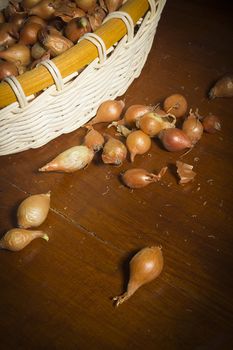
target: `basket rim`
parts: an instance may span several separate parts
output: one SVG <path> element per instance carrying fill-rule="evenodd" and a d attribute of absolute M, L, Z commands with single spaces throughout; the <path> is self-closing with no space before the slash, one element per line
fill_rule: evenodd
<path fill-rule="evenodd" d="M 82 40 L 66 51 L 62 54 L 50 60 L 56 65 L 63 79 L 74 73 L 84 68 L 98 57 L 98 52 L 97 47 L 87 40 Z M 49 87 L 54 84 L 54 80 L 50 72 L 42 65 L 41 65 L 16 77 L 22 88 L 27 98 Z M 99 27 L 94 33 L 102 39 L 105 45 L 107 50 L 115 44 L 127 34 L 127 29 L 125 24 L 120 18 L 111 18 Z M 149 8 L 151 0 L 127 0 L 124 4 L 118 11 L 127 13 L 132 19 L 134 26 L 135 26 L 138 20 L 145 15 Z M 8 106 L 17 101 L 17 97 L 11 87 L 7 82 L 2 81 L 0 84 L 0 109 L 4 107 Z M 153 0 L 157 4 L 162 0 Z"/>

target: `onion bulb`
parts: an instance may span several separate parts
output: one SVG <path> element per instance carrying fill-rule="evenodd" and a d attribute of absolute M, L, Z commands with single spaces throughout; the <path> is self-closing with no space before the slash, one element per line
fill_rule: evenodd
<path fill-rule="evenodd" d="M 109 13 L 110 13 L 119 9 L 120 5 L 121 6 L 123 2 L 123 0 L 105 0 L 105 4 Z"/>
<path fill-rule="evenodd" d="M 182 126 L 182 129 L 189 138 L 190 139 L 192 144 L 194 145 L 199 141 L 202 136 L 203 132 L 203 128 L 202 124 L 199 120 L 197 116 L 194 114 L 190 113 L 190 114 L 185 120 Z"/>
<path fill-rule="evenodd" d="M 27 24 L 30 23 L 36 23 L 41 25 L 41 27 L 45 27 L 46 25 L 46 21 L 40 17 L 35 15 L 33 16 L 31 16 L 27 18 L 26 22 Z"/>
<path fill-rule="evenodd" d="M 126 159 L 127 153 L 127 149 L 125 145 L 119 140 L 112 137 L 108 135 L 108 141 L 105 143 L 102 154 L 102 159 L 105 164 L 108 164 L 121 165 L 124 160 Z"/>
<path fill-rule="evenodd" d="M 91 12 L 96 6 L 96 0 L 75 0 L 77 6 L 83 10 L 83 11 L 87 12 Z"/>
<path fill-rule="evenodd" d="M 4 249 L 12 251 L 19 251 L 23 249 L 24 248 L 35 239 L 38 238 L 42 238 L 47 241 L 49 240 L 49 236 L 42 231 L 34 230 L 27 230 L 19 228 L 15 228 L 10 230 L 4 235 L 0 241 L 0 249 Z"/>
<path fill-rule="evenodd" d="M 56 0 L 41 0 L 41 1 L 31 8 L 29 9 L 29 13 L 28 11 L 29 16 L 35 15 L 40 17 L 43 19 L 47 20 L 53 17 L 55 11 L 55 7 L 53 5 L 55 4 Z"/>
<path fill-rule="evenodd" d="M 38 4 L 41 0 L 23 0 L 22 3 L 22 5 L 24 9 L 28 9 L 33 7 Z"/>
<path fill-rule="evenodd" d="M 209 93 L 209 98 L 212 99 L 213 99 L 217 97 L 233 97 L 233 74 L 229 74 L 231 75 L 227 75 L 218 80 L 215 84 L 211 89 Z"/>
<path fill-rule="evenodd" d="M 3 62 L 0 62 L 0 81 L 4 79 L 5 77 L 12 76 L 17 76 L 18 74 L 18 70 L 14 63 L 5 61 L 1 61 Z"/>
<path fill-rule="evenodd" d="M 75 43 L 86 33 L 91 31 L 91 28 L 90 23 L 87 17 L 83 16 L 84 17 L 78 17 L 74 18 L 70 21 L 68 23 L 65 28 L 64 33 L 66 37 L 74 43 Z"/>
<path fill-rule="evenodd" d="M 83 144 L 91 149 L 95 152 L 98 152 L 101 148 L 102 150 L 105 141 L 103 135 L 92 127 L 93 126 L 87 127 L 88 129 L 88 131 L 86 135 L 85 136 Z"/>
<path fill-rule="evenodd" d="M 145 114 L 140 118 L 137 120 L 136 125 L 139 128 L 145 133 L 149 136 L 152 137 L 156 136 L 162 129 L 170 128 L 174 128 L 175 126 L 176 118 L 174 117 L 172 122 L 169 121 L 167 116 L 162 116 L 155 111 L 156 112 L 150 112 Z"/>
<path fill-rule="evenodd" d="M 99 107 L 96 115 L 91 121 L 88 125 L 92 125 L 103 122 L 110 122 L 115 121 L 120 119 L 120 116 L 125 105 L 124 101 L 120 100 L 107 100 L 102 103 Z"/>
<path fill-rule="evenodd" d="M 124 184 L 128 187 L 133 189 L 145 187 L 151 183 L 157 182 L 161 180 L 162 176 L 166 173 L 167 169 L 167 167 L 163 167 L 160 171 L 158 175 L 151 173 L 144 169 L 138 168 L 129 169 L 122 174 L 122 180 Z"/>
<path fill-rule="evenodd" d="M 14 23 L 2 23 L 4 24 L 0 24 L 0 46 L 3 46 L 8 47 L 14 44 L 17 40 L 19 36 L 17 27 L 16 26 Z"/>
<path fill-rule="evenodd" d="M 37 23 L 30 22 L 28 23 L 26 22 L 20 32 L 20 38 L 19 42 L 25 45 L 34 45 L 37 41 L 37 37 L 38 33 L 41 28 L 41 25 Z"/>
<path fill-rule="evenodd" d="M 136 120 L 137 120 L 145 114 L 152 111 L 153 109 L 154 108 L 149 106 L 143 105 L 130 105 L 132 106 L 128 107 L 124 115 L 122 122 L 129 127 L 133 128 L 134 126 L 135 128 Z"/>
<path fill-rule="evenodd" d="M 130 264 L 130 277 L 126 292 L 123 295 L 112 298 L 117 303 L 114 305 L 118 306 L 127 300 L 136 292 L 138 288 L 148 283 L 157 278 L 160 274 L 162 270 L 164 265 L 164 261 L 162 252 L 161 247 L 154 246 L 150 247 L 147 247 L 141 250 L 131 259 Z"/>
<path fill-rule="evenodd" d="M 19 207 L 17 211 L 18 225 L 20 228 L 24 228 L 37 227 L 43 223 L 47 217 L 49 211 L 50 205 L 50 192 L 46 194 L 39 194 L 30 196 L 24 200 L 22 202 Z"/>
<path fill-rule="evenodd" d="M 192 146 L 191 140 L 189 138 L 184 132 L 184 131 L 177 128 L 171 128 L 169 129 L 165 129 L 160 132 L 158 136 L 162 143 L 165 149 L 171 152 L 181 151 L 186 149 L 187 148 L 191 148 Z"/>
<path fill-rule="evenodd" d="M 163 109 L 164 109 L 166 113 L 170 113 L 174 115 L 174 116 L 178 118 L 184 116 L 187 110 L 188 105 L 187 102 L 186 98 L 183 95 L 179 94 L 174 94 L 167 97 L 164 102 Z"/>
<path fill-rule="evenodd" d="M 151 145 L 151 138 L 141 130 L 135 130 L 137 131 L 133 131 L 127 136 L 126 143 L 127 147 L 130 153 L 130 158 L 132 163 L 133 162 L 136 155 L 139 154 L 141 154 L 140 155 L 145 153 L 150 149 Z"/>
<path fill-rule="evenodd" d="M 25 45 L 17 43 L 13 45 L 7 49 L 3 51 L 0 51 L 0 58 L 1 58 L 7 61 L 15 63 L 17 67 L 20 66 L 26 66 L 30 63 L 31 57 L 30 53 L 30 49 Z"/>
<path fill-rule="evenodd" d="M 50 28 L 42 28 L 38 33 L 38 37 L 39 41 L 46 49 L 50 51 L 52 57 L 58 56 L 59 55 L 67 50 L 73 46 L 73 42 L 61 35 L 57 30 Z"/>
<path fill-rule="evenodd" d="M 71 173 L 83 168 L 85 168 L 92 160 L 94 156 L 94 151 L 86 146 L 84 145 L 79 145 L 81 146 L 76 146 L 72 147 L 61 153 L 51 161 L 41 168 L 40 167 L 39 171 L 44 172 L 49 172 L 54 171 Z"/>
<path fill-rule="evenodd" d="M 221 130 L 221 124 L 220 119 L 216 116 L 211 114 L 207 116 L 202 120 L 202 124 L 205 132 L 213 134 L 214 133 Z"/>

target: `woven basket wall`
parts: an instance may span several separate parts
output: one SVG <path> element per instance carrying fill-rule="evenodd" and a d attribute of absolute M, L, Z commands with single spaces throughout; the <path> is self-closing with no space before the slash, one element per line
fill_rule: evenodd
<path fill-rule="evenodd" d="M 26 98 L 25 107 L 17 101 L 0 110 L 0 155 L 12 154 L 32 148 L 37 148 L 47 143 L 62 134 L 71 132 L 84 124 L 94 116 L 100 103 L 108 99 L 114 99 L 119 96 L 123 95 L 133 80 L 139 76 L 144 65 L 152 45 L 157 26 L 166 0 L 150 0 L 150 9 L 142 19 L 138 22 L 136 34 L 130 41 L 127 34 L 115 45 L 107 50 L 107 57 L 100 65 L 98 57 L 79 74 L 75 72 L 63 80 L 63 86 L 59 92 L 57 86 L 53 85 L 46 89 L 37 97 L 31 96 Z"/>

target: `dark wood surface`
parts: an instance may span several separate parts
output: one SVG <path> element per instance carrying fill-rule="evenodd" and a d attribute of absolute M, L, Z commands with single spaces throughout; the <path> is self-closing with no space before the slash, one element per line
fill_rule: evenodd
<path fill-rule="evenodd" d="M 232 5 L 227 1 L 200 1 L 168 0 L 159 24 L 153 47 L 140 77 L 133 83 L 124 96 L 127 106 L 134 104 L 156 104 L 173 92 L 183 93 L 187 97 L 189 108 L 198 109 L 201 114 L 206 115 L 211 112 L 219 116 L 222 122 L 222 131 L 214 135 L 205 134 L 193 150 L 182 159 L 193 166 L 198 175 L 194 182 L 185 186 L 178 185 L 174 169 L 175 162 L 182 154 L 165 152 L 155 141 L 150 152 L 142 156 L 137 156 L 134 165 L 127 161 L 120 168 L 102 164 L 99 155 L 87 169 L 71 174 L 41 174 L 36 170 L 66 148 L 81 143 L 85 133 L 84 128 L 60 137 L 41 148 L 14 155 L 1 157 L 0 180 L 0 235 L 16 225 L 16 211 L 20 202 L 30 194 L 44 193 L 51 189 L 51 209 L 47 219 L 41 227 L 51 237 L 48 243 L 37 239 L 19 253 L 0 251 L 0 337 L 1 349 L 192 349 L 232 349 L 233 311 L 232 303 L 233 289 L 232 267 L 233 247 L 232 224 L 232 156 L 233 99 L 217 99 L 210 102 L 206 97 L 209 88 L 216 79 L 233 69 L 232 27 Z M 121 293 L 126 286 L 128 275 L 128 263 L 133 254 L 143 247 L 162 244 L 165 263 L 164 270 L 158 279 L 139 289 L 135 295 L 117 309 L 113 307 L 112 297 Z M 134 166 L 157 172 L 165 164 L 170 168 L 160 184 L 152 184 L 144 189 L 131 191 L 123 186 L 119 179 L 120 172 Z M 106 126 L 100 125 L 98 130 L 104 130 Z"/>

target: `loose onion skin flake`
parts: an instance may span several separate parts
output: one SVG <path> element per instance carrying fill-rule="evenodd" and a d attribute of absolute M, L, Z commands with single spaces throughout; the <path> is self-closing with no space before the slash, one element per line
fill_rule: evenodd
<path fill-rule="evenodd" d="M 182 161 L 177 161 L 176 163 L 177 169 L 177 173 L 180 179 L 179 184 L 185 184 L 191 181 L 193 181 L 196 174 L 192 169 L 193 169 L 193 166 L 186 163 L 180 162 Z"/>
<path fill-rule="evenodd" d="M 4 249 L 12 251 L 19 251 L 26 247 L 32 241 L 37 238 L 42 238 L 47 241 L 49 240 L 49 236 L 42 231 L 34 230 L 27 230 L 19 228 L 15 228 L 10 230 L 4 235 L 0 241 L 0 249 Z"/>
<path fill-rule="evenodd" d="M 71 173 L 84 168 L 91 162 L 94 156 L 94 151 L 86 146 L 85 145 L 81 145 L 79 146 L 75 146 L 68 149 L 60 154 L 51 161 L 41 168 L 40 167 L 39 171 L 44 172 L 52 172 L 54 171 Z"/>
<path fill-rule="evenodd" d="M 167 171 L 167 167 L 163 167 L 160 171 L 158 175 L 151 173 L 144 169 L 138 168 L 129 169 L 122 174 L 122 180 L 125 185 L 131 189 L 142 188 L 150 184 L 150 183 L 154 183 L 160 181 L 162 177 L 166 172 Z"/>
<path fill-rule="evenodd" d="M 162 270 L 164 265 L 164 261 L 162 252 L 161 247 L 154 246 L 152 247 L 147 247 L 141 250 L 131 259 L 130 264 L 130 277 L 128 285 L 127 290 L 123 295 L 112 298 L 115 302 L 115 306 L 117 307 L 121 304 L 127 300 L 135 293 L 138 288 L 147 283 L 157 278 L 160 274 Z"/>
<path fill-rule="evenodd" d="M 217 97 L 233 97 L 233 74 L 228 74 L 230 75 L 227 75 L 218 80 L 209 92 L 209 98 L 212 99 L 213 99 Z"/>
<path fill-rule="evenodd" d="M 211 114 L 211 115 L 206 116 L 202 121 L 202 126 L 203 124 L 204 131 L 211 134 L 216 133 L 216 132 L 221 130 L 221 124 L 220 119 L 216 116 Z"/>
<path fill-rule="evenodd" d="M 20 205 L 17 211 L 18 224 L 20 228 L 24 228 L 37 227 L 43 223 L 47 217 L 50 207 L 50 191 L 49 193 L 33 195 L 25 199 Z"/>
<path fill-rule="evenodd" d="M 186 98 L 183 95 L 179 94 L 174 94 L 167 97 L 164 102 L 163 109 L 164 109 L 166 113 L 170 113 L 176 117 L 179 118 L 184 116 L 187 110 L 188 106 Z"/>

